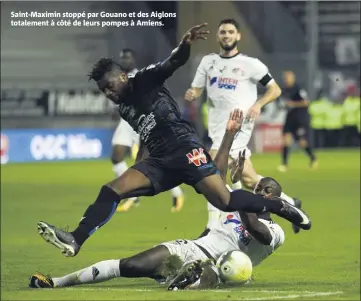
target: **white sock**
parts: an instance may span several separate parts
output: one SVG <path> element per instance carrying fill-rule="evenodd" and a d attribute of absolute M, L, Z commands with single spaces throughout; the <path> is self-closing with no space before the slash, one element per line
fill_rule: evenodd
<path fill-rule="evenodd" d="M 100 262 L 88 267 L 65 276 L 57 278 L 52 278 L 53 282 L 56 287 L 65 287 L 78 285 L 85 284 L 97 283 L 102 282 L 113 279 L 113 278 L 120 277 L 119 260 L 108 260 Z"/>
<path fill-rule="evenodd" d="M 239 181 L 237 182 L 232 184 L 232 188 L 233 190 L 237 190 L 242 189 L 242 185 L 241 181 Z"/>
<path fill-rule="evenodd" d="M 118 163 L 113 165 L 113 170 L 118 178 L 120 176 L 128 169 L 127 163 L 124 161 Z"/>
<path fill-rule="evenodd" d="M 282 192 L 281 194 L 281 198 L 283 199 L 290 204 L 294 206 L 295 204 L 294 200 L 292 199 L 294 198 L 289 197 L 289 196 Z"/>
<path fill-rule="evenodd" d="M 294 200 L 292 199 L 294 198 L 289 197 L 289 196 L 282 192 L 281 193 L 281 198 L 288 202 L 290 204 L 294 206 L 295 204 Z M 264 178 L 263 176 L 259 175 L 258 176 L 260 181 L 263 177 Z"/>
<path fill-rule="evenodd" d="M 176 187 L 171 190 L 172 194 L 172 196 L 176 198 L 182 195 L 183 192 L 182 191 L 180 187 L 178 186 Z"/>

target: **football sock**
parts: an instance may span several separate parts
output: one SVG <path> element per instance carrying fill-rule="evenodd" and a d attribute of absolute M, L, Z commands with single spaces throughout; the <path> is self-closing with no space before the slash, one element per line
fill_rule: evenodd
<path fill-rule="evenodd" d="M 65 287 L 78 285 L 85 284 L 89 284 L 103 282 L 120 276 L 119 264 L 119 260 L 105 260 L 107 261 L 102 261 L 83 269 L 59 278 L 52 278 L 54 283 L 55 287 Z"/>
<path fill-rule="evenodd" d="M 304 150 L 312 162 L 313 161 L 316 159 L 314 153 L 313 155 L 313 151 L 308 145 L 305 149 L 304 147 Z"/>
<path fill-rule="evenodd" d="M 89 206 L 84 214 L 82 219 L 79 224 L 78 228 L 73 231 L 72 233 L 76 242 L 80 245 L 82 245 L 88 237 L 110 220 L 116 209 L 120 201 L 120 196 L 110 188 L 106 186 L 103 186 L 100 191 L 98 196 L 96 200 L 93 204 Z"/>
<path fill-rule="evenodd" d="M 237 182 L 232 184 L 232 189 L 236 190 L 241 189 L 242 189 L 242 185 L 241 181 L 239 181 Z"/>
<path fill-rule="evenodd" d="M 244 190 L 236 190 L 231 193 L 230 201 L 228 205 L 227 211 L 242 211 L 252 213 L 259 213 L 267 211 L 273 213 L 279 213 L 283 206 L 282 201 L 273 200 L 271 201 L 260 196 Z"/>
<path fill-rule="evenodd" d="M 173 197 L 176 198 L 180 197 L 182 194 L 183 193 L 180 187 L 178 186 L 176 187 L 171 190 L 172 194 Z"/>
<path fill-rule="evenodd" d="M 282 163 L 283 165 L 287 166 L 288 162 L 289 151 L 289 147 L 288 146 L 284 146 L 283 148 L 282 155 Z"/>
<path fill-rule="evenodd" d="M 121 176 L 128 168 L 127 163 L 124 161 L 117 163 L 113 165 L 113 170 L 117 177 Z"/>
<path fill-rule="evenodd" d="M 282 192 L 281 191 L 281 196 L 279 196 L 290 204 L 294 206 L 295 204 L 295 203 L 292 197 L 290 197 L 284 193 Z M 264 176 L 259 175 L 258 176 L 259 180 L 260 180 L 265 177 L 262 177 Z"/>

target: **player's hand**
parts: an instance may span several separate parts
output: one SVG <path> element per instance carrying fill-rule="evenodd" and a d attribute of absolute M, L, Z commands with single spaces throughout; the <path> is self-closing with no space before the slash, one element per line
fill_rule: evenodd
<path fill-rule="evenodd" d="M 254 122 L 256 118 L 260 115 L 262 107 L 260 104 L 256 103 L 250 108 L 247 114 L 246 120 L 252 122 Z"/>
<path fill-rule="evenodd" d="M 185 99 L 188 101 L 192 101 L 196 99 L 196 92 L 193 88 L 189 88 L 186 92 L 185 95 Z"/>
<path fill-rule="evenodd" d="M 208 25 L 207 23 L 202 23 L 204 24 L 197 25 L 188 30 L 184 35 L 182 39 L 182 42 L 192 45 L 193 42 L 200 39 L 206 40 L 209 33 L 209 31 L 208 30 L 204 30 L 204 27 Z"/>
<path fill-rule="evenodd" d="M 243 112 L 239 109 L 234 109 L 230 114 L 228 122 L 227 121 L 226 131 L 235 134 L 240 131 L 241 128 L 243 123 Z"/>
<path fill-rule="evenodd" d="M 233 165 L 231 171 L 231 179 L 232 183 L 235 183 L 241 180 L 241 178 L 243 171 L 244 167 L 244 163 L 246 159 L 245 154 L 246 156 L 246 150 L 244 150 L 239 152 L 239 156 L 237 160 Z"/>

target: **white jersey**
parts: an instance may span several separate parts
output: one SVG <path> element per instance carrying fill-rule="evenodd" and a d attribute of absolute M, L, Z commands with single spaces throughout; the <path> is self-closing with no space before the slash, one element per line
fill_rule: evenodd
<path fill-rule="evenodd" d="M 223 117 L 227 120 L 230 111 L 236 108 L 240 109 L 246 113 L 252 105 L 257 101 L 257 85 L 260 80 L 266 76 L 269 72 L 268 68 L 258 59 L 240 54 L 230 58 L 226 58 L 222 57 L 218 54 L 214 53 L 204 56 L 200 63 L 192 83 L 192 87 L 201 88 L 206 88 L 209 108 L 209 114 L 210 126 L 213 126 L 216 121 Z"/>
<path fill-rule="evenodd" d="M 232 110 L 238 108 L 246 115 L 251 106 L 254 105 L 258 98 L 257 91 L 257 83 L 270 73 L 268 69 L 259 59 L 240 54 L 230 58 L 226 58 L 222 57 L 218 54 L 215 53 L 204 56 L 199 65 L 192 84 L 193 88 L 205 88 L 207 93 L 208 111 L 208 125 L 209 135 L 213 143 L 212 149 L 218 150 L 222 140 L 227 121 Z M 239 151 L 246 148 L 249 142 L 254 126 L 254 122 L 250 123 L 245 120 L 240 133 L 236 138 L 232 147 L 231 154 L 232 157 L 237 157 Z M 251 154 L 246 154 L 247 159 Z"/>
<path fill-rule="evenodd" d="M 238 212 L 227 213 L 221 211 L 209 204 L 208 207 L 210 214 L 213 214 L 213 222 L 211 230 L 208 235 L 193 241 L 197 244 L 204 248 L 216 259 L 225 252 L 229 251 L 242 249 L 242 245 L 247 247 L 246 253 L 251 259 L 253 266 L 257 265 L 270 255 L 280 246 L 284 243 L 285 237 L 284 232 L 280 226 L 271 221 L 260 219 L 258 220 L 265 224 L 269 230 L 272 236 L 272 242 L 268 245 L 262 244 L 252 237 L 244 227 Z"/>

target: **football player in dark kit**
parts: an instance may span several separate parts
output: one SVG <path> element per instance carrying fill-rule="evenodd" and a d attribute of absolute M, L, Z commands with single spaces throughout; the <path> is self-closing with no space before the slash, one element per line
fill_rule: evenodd
<path fill-rule="evenodd" d="M 293 72 L 289 71 L 285 71 L 283 74 L 283 78 L 285 86 L 282 90 L 283 97 L 286 99 L 287 115 L 283 130 L 282 165 L 279 166 L 278 170 L 282 172 L 287 171 L 289 154 L 289 149 L 292 143 L 292 138 L 295 139 L 308 156 L 310 160 L 310 168 L 316 168 L 318 164 L 316 157 L 313 152 L 312 146 L 309 144 L 310 126 L 310 116 L 308 110 L 309 101 L 306 90 L 300 88 L 296 82 L 296 78 Z"/>
<path fill-rule="evenodd" d="M 197 192 L 203 194 L 212 205 L 223 211 L 229 212 L 238 210 L 253 213 L 258 213 L 268 211 L 286 219 L 303 229 L 307 230 L 311 228 L 311 221 L 303 211 L 278 198 L 270 202 L 262 197 L 243 190 L 229 192 L 220 174 L 210 156 L 205 150 L 194 130 L 187 122 L 183 120 L 176 102 L 164 84 L 165 80 L 170 77 L 179 68 L 186 63 L 190 55 L 191 44 L 200 39 L 205 39 L 209 32 L 203 29 L 208 24 L 202 24 L 194 27 L 185 33 L 179 46 L 173 50 L 169 58 L 155 65 L 151 65 L 138 72 L 134 77 L 129 78 L 117 63 L 110 59 L 100 59 L 93 68 L 90 77 L 106 95 L 110 100 L 119 105 L 119 112 L 122 118 L 126 120 L 140 136 L 148 150 L 149 156 L 128 169 L 124 174 L 101 187 L 99 194 L 94 203 L 88 207 L 81 220 L 78 227 L 72 232 L 66 232 L 44 222 L 38 222 L 38 233 L 48 242 L 61 250 L 65 256 L 76 256 L 84 242 L 97 230 L 110 220 L 120 200 L 131 197 L 140 196 L 153 196 L 183 183 L 193 186 Z"/>

